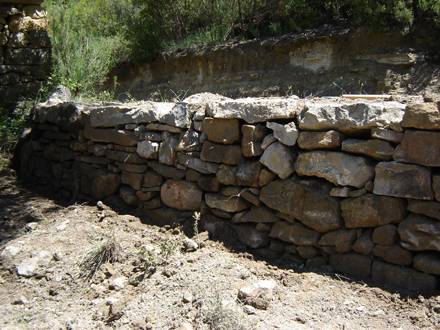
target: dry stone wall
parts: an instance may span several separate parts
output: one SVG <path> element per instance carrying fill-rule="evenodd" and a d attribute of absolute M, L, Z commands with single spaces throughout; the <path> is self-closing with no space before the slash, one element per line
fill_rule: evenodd
<path fill-rule="evenodd" d="M 46 16 L 46 10 L 40 6 L 43 0 L 9 0 L 4 2 L 0 2 L 0 101 L 5 101 L 18 95 L 28 94 L 33 92 L 37 92 L 42 86 L 50 69 L 51 51 L 51 44 L 48 30 L 49 28 Z"/>
<path fill-rule="evenodd" d="M 122 200 L 161 225 L 170 224 L 201 210 L 201 227 L 214 233 L 231 227 L 248 247 L 288 259 L 297 264 L 312 267 L 329 264 L 337 271 L 358 278 L 366 278 L 416 290 L 429 290 L 437 288 L 440 271 L 440 126 L 439 103 L 418 101 L 369 101 L 334 98 L 313 99 L 285 98 L 264 98 L 230 99 L 217 95 L 205 93 L 192 96 L 179 103 L 86 103 L 62 102 L 54 97 L 34 108 L 34 122 L 21 149 L 21 172 L 24 177 L 57 190 L 66 197 L 111 201 Z"/>

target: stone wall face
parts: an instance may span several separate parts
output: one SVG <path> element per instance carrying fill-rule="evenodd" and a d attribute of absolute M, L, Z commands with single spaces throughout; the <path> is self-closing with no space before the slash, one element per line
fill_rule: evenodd
<path fill-rule="evenodd" d="M 7 0 L 9 1 L 0 3 L 0 101 L 5 101 L 18 95 L 22 95 L 37 92 L 41 87 L 50 69 L 51 51 L 51 44 L 48 29 L 49 28 L 45 10 L 40 5 L 44 0 Z"/>
<path fill-rule="evenodd" d="M 440 271 L 440 164 L 440 125 L 439 104 L 432 102 L 367 101 L 342 99 L 252 98 L 234 100 L 208 93 L 194 95 L 179 103 L 160 103 L 104 104 L 58 103 L 50 100 L 35 107 L 33 127 L 21 149 L 21 172 L 24 177 L 57 190 L 67 197 L 101 200 L 121 199 L 161 225 L 170 224 L 197 211 L 201 211 L 201 226 L 211 232 L 232 228 L 245 245 L 253 249 L 262 249 L 308 267 L 330 264 L 335 270 L 357 278 L 367 278 L 417 290 L 437 288 Z"/>

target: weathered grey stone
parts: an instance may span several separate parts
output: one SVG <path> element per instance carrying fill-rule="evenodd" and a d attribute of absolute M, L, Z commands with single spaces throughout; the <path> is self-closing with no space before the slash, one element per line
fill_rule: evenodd
<path fill-rule="evenodd" d="M 113 143 L 125 146 L 133 146 L 137 145 L 138 139 L 132 132 L 128 132 L 124 130 L 110 129 L 91 129 L 90 132 L 90 139 L 93 141 L 98 142 Z"/>
<path fill-rule="evenodd" d="M 136 173 L 145 173 L 148 168 L 148 166 L 146 165 L 140 165 L 128 163 L 120 162 L 115 162 L 115 165 L 119 167 L 119 169 L 125 172 Z"/>
<path fill-rule="evenodd" d="M 247 245 L 248 247 L 256 249 L 257 248 L 261 248 L 268 247 L 270 243 L 270 240 L 268 232 L 263 232 L 257 230 L 255 225 L 251 224 L 241 224 L 237 225 L 232 225 L 232 227 L 237 233 L 240 241 Z"/>
<path fill-rule="evenodd" d="M 440 175 L 436 174 L 433 174 L 432 177 L 432 187 L 434 194 L 436 200 L 440 202 Z"/>
<path fill-rule="evenodd" d="M 243 189 L 240 193 L 241 197 L 242 197 L 251 203 L 256 206 L 260 206 L 261 205 L 261 201 L 260 200 L 259 195 L 255 195 L 250 189 Z"/>
<path fill-rule="evenodd" d="M 217 143 L 228 144 L 232 144 L 240 141 L 240 128 L 238 119 L 225 119 L 205 118 L 203 122 L 203 130 L 206 134 L 209 141 Z"/>
<path fill-rule="evenodd" d="M 427 166 L 440 166 L 440 132 L 435 132 L 412 130 L 406 130 L 402 142 L 396 149 L 394 156 L 394 160 L 398 162 L 409 163 Z"/>
<path fill-rule="evenodd" d="M 126 186 L 122 186 L 119 191 L 119 195 L 124 202 L 129 205 L 134 206 L 138 206 L 139 204 L 139 200 L 135 191 L 135 190 L 130 187 Z"/>
<path fill-rule="evenodd" d="M 351 229 L 343 228 L 338 230 L 327 233 L 323 235 L 319 242 L 319 245 L 330 245 L 334 246 L 337 253 L 345 253 L 350 252 L 355 241 L 357 237 L 356 229 Z"/>
<path fill-rule="evenodd" d="M 106 169 L 98 169 L 95 174 L 91 183 L 91 193 L 94 198 L 100 200 L 104 199 L 104 198 L 117 193 L 121 184 L 121 180 L 120 175 L 110 172 Z"/>
<path fill-rule="evenodd" d="M 253 222 L 257 223 L 261 222 L 265 222 L 269 223 L 278 221 L 280 220 L 269 208 L 252 206 L 251 210 L 250 210 L 240 218 L 240 222 Z"/>
<path fill-rule="evenodd" d="M 368 255 L 370 254 L 374 246 L 374 244 L 372 240 L 372 236 L 373 230 L 371 227 L 370 229 L 364 230 L 361 235 L 356 241 L 352 247 L 355 252 L 363 254 Z"/>
<path fill-rule="evenodd" d="M 292 224 L 284 221 L 274 222 L 269 236 L 273 238 L 277 238 L 287 242 L 293 243 L 297 245 L 314 246 L 318 246 L 318 242 L 321 236 L 321 234 L 316 231 L 297 223 Z"/>
<path fill-rule="evenodd" d="M 243 120 L 250 124 L 261 122 L 265 122 L 271 120 L 288 118 L 295 119 L 303 109 L 302 101 L 297 99 L 279 98 L 263 99 L 265 98 L 247 98 L 245 99 L 229 100 L 213 102 L 209 103 L 207 110 L 207 115 L 214 118 L 219 118 L 230 119 L 234 118 Z"/>
<path fill-rule="evenodd" d="M 376 282 L 384 283 L 397 288 L 403 288 L 415 291 L 430 291 L 435 290 L 438 286 L 438 281 L 436 277 L 432 275 L 424 274 L 412 269 L 394 265 L 378 261 L 373 262 L 371 278 Z"/>
<path fill-rule="evenodd" d="M 405 105 L 398 102 L 374 102 L 348 101 L 345 103 L 340 103 L 306 102 L 306 111 L 302 112 L 299 128 L 303 130 L 321 131 L 326 130 L 336 130 L 341 132 L 350 134 L 369 131 L 374 127 L 390 126 L 393 130 L 401 131 L 400 124 L 404 114 Z"/>
<path fill-rule="evenodd" d="M 220 165 L 216 173 L 216 176 L 220 183 L 227 185 L 236 185 L 237 183 L 236 175 L 238 170 L 237 166 L 232 166 L 221 164 L 223 165 Z"/>
<path fill-rule="evenodd" d="M 266 185 L 271 182 L 277 178 L 277 175 L 265 168 L 263 168 L 262 170 L 261 168 L 259 179 L 259 186 L 262 187 Z"/>
<path fill-rule="evenodd" d="M 385 141 L 380 140 L 376 139 L 366 140 L 348 139 L 343 141 L 341 150 L 346 152 L 365 155 L 378 160 L 389 160 L 393 158 L 394 148 L 391 144 Z"/>
<path fill-rule="evenodd" d="M 147 165 L 160 175 L 167 178 L 177 179 L 181 179 L 186 176 L 186 171 L 180 170 L 174 167 L 169 166 L 161 164 L 157 162 L 152 161 L 148 161 L 150 162 L 147 162 Z M 145 187 L 145 182 L 144 185 Z"/>
<path fill-rule="evenodd" d="M 209 192 L 219 192 L 222 186 L 222 185 L 215 175 L 201 175 L 196 179 L 197 183 L 202 190 Z"/>
<path fill-rule="evenodd" d="M 217 144 L 207 141 L 203 143 L 201 155 L 201 160 L 205 161 L 217 163 L 223 163 L 231 165 L 236 165 L 240 163 L 244 159 L 242 153 L 241 146 L 237 145 L 225 145 Z"/>
<path fill-rule="evenodd" d="M 349 197 L 349 193 L 354 190 L 350 187 L 335 187 L 330 190 L 330 196 L 337 197 Z"/>
<path fill-rule="evenodd" d="M 401 246 L 409 250 L 415 251 L 432 250 L 440 251 L 440 221 L 422 215 L 414 214 L 410 214 L 407 218 L 400 223 L 398 227 L 398 232 L 401 239 Z"/>
<path fill-rule="evenodd" d="M 136 134 L 136 129 L 134 132 L 136 136 L 138 136 L 140 141 L 147 140 L 156 142 L 160 142 L 162 141 L 162 137 L 161 133 L 155 132 L 147 132 L 145 131 L 138 134 Z"/>
<path fill-rule="evenodd" d="M 371 133 L 371 137 L 374 138 L 380 139 L 395 143 L 399 143 L 402 141 L 403 137 L 404 134 L 401 132 L 397 132 L 390 129 L 385 128 L 381 127 L 373 127 Z"/>
<path fill-rule="evenodd" d="M 407 127 L 420 129 L 433 130 L 440 130 L 440 114 L 437 103 L 417 103 L 415 104 L 411 104 L 406 107 L 405 114 L 402 121 L 402 127 Z"/>
<path fill-rule="evenodd" d="M 298 144 L 300 148 L 308 150 L 323 149 L 335 149 L 339 147 L 344 139 L 344 135 L 336 131 L 333 130 L 325 132 L 310 132 L 304 131 L 300 132 L 298 140 Z"/>
<path fill-rule="evenodd" d="M 245 157 L 250 157 L 259 156 L 263 154 L 263 150 L 261 146 L 262 142 L 264 138 L 267 134 L 267 130 L 265 126 L 261 125 L 242 125 L 241 131 L 243 135 L 242 140 L 242 152 Z"/>
<path fill-rule="evenodd" d="M 316 176 L 324 178 L 337 185 L 346 186 L 353 186 L 357 188 L 361 188 L 370 180 L 374 178 L 374 165 L 372 161 L 364 157 L 349 155 L 341 152 L 323 151 L 307 151 L 299 154 L 295 163 L 295 170 L 299 175 Z"/>
<path fill-rule="evenodd" d="M 410 265 L 412 262 L 412 252 L 396 244 L 394 245 L 376 245 L 373 249 L 373 254 L 378 257 L 385 261 L 393 264 L 402 265 Z"/>
<path fill-rule="evenodd" d="M 20 264 L 16 265 L 17 274 L 20 276 L 29 277 L 36 275 L 40 258 L 36 256 L 22 260 Z"/>
<path fill-rule="evenodd" d="M 122 104 L 115 103 L 107 105 L 100 105 L 90 110 L 90 121 L 92 127 L 113 127 L 118 125 L 147 123 L 159 120 L 162 116 L 172 111 L 175 103 L 157 102 L 143 102 L 141 103 L 120 103 Z"/>
<path fill-rule="evenodd" d="M 185 152 L 200 151 L 201 149 L 201 144 L 199 140 L 200 136 L 201 135 L 197 132 L 192 130 L 187 130 L 189 131 L 182 132 L 179 137 L 179 142 L 175 149 L 180 152 Z"/>
<path fill-rule="evenodd" d="M 219 165 L 214 163 L 206 162 L 198 158 L 192 157 L 186 154 L 178 153 L 178 162 L 183 165 L 189 168 L 191 168 L 204 174 L 214 174 L 217 172 Z"/>
<path fill-rule="evenodd" d="M 260 159 L 260 162 L 273 172 L 278 175 L 281 179 L 285 179 L 291 175 L 294 171 L 294 166 L 295 156 L 293 150 L 279 142 L 276 142 L 267 147 Z"/>
<path fill-rule="evenodd" d="M 383 246 L 388 245 L 392 245 L 397 242 L 398 238 L 397 229 L 396 225 L 388 224 L 375 228 L 373 234 L 372 239 L 374 243 L 379 244 Z"/>
<path fill-rule="evenodd" d="M 275 138 L 273 134 L 268 134 L 263 140 L 261 146 L 262 149 L 265 150 L 266 150 L 268 146 L 269 146 L 273 143 L 277 141 Z"/>
<path fill-rule="evenodd" d="M 290 122 L 290 123 L 284 125 L 273 122 L 268 122 L 266 125 L 268 128 L 273 130 L 274 137 L 280 142 L 288 146 L 293 146 L 295 145 L 299 135 L 299 133 L 294 122 Z"/>
<path fill-rule="evenodd" d="M 375 167 L 376 174 L 374 182 L 374 194 L 381 195 L 401 197 L 414 199 L 431 200 L 433 199 L 433 192 L 431 188 L 431 172 L 430 168 L 417 165 L 402 164 L 394 162 L 381 162 Z"/>
<path fill-rule="evenodd" d="M 428 216 L 440 220 L 440 203 L 435 201 L 425 201 L 413 200 L 409 200 L 408 203 L 408 210 L 411 212 Z"/>
<path fill-rule="evenodd" d="M 370 276 L 371 272 L 371 261 L 369 257 L 365 255 L 361 254 L 353 253 L 348 253 L 346 254 L 334 254 L 330 255 L 329 260 L 330 264 L 336 272 L 341 272 L 344 274 L 358 278 L 366 278 Z"/>
<path fill-rule="evenodd" d="M 144 180 L 144 176 L 142 174 L 132 173 L 122 173 L 121 175 L 121 179 L 122 183 L 129 185 L 134 189 L 136 190 L 140 190 L 142 186 Z"/>
<path fill-rule="evenodd" d="M 303 224 L 320 232 L 327 232 L 331 230 L 340 228 L 343 223 L 340 213 L 340 204 L 338 199 L 328 195 L 332 185 L 321 180 L 317 179 L 306 179 L 298 180 L 292 179 L 274 181 L 262 188 L 260 197 L 261 201 L 271 208 L 281 212 L 301 221 Z"/>
<path fill-rule="evenodd" d="M 238 186 L 227 186 L 222 189 L 221 194 L 225 196 L 232 196 L 236 197 L 241 195 L 241 192 L 243 188 Z"/>
<path fill-rule="evenodd" d="M 136 152 L 142 157 L 148 159 L 157 159 L 159 155 L 159 143 L 155 142 L 152 142 L 148 140 L 146 140 L 138 143 Z"/>
<path fill-rule="evenodd" d="M 191 119 L 194 109 L 194 108 L 188 106 L 188 104 L 181 102 L 183 103 L 176 103 L 171 110 L 171 111 L 164 114 L 159 118 L 159 122 L 172 126 L 176 127 L 185 128 L 189 128 L 191 124 Z"/>
<path fill-rule="evenodd" d="M 345 226 L 349 228 L 368 227 L 375 227 L 393 222 L 400 222 L 405 217 L 406 211 L 405 199 L 380 196 L 372 194 L 367 194 L 361 197 L 345 199 L 341 201 L 342 216 L 345 221 Z"/>
<path fill-rule="evenodd" d="M 54 92 L 55 94 L 53 98 L 52 97 L 53 93 L 46 103 L 43 103 L 38 104 L 34 107 L 35 115 L 35 122 L 42 123 L 50 123 L 58 125 L 62 130 L 77 134 L 84 128 L 84 114 L 81 109 L 77 104 L 71 103 L 58 103 L 52 106 L 46 107 L 44 106 L 49 102 L 59 102 L 60 100 L 56 95 L 60 95 Z"/>
<path fill-rule="evenodd" d="M 368 191 L 364 188 L 359 189 L 350 191 L 349 191 L 348 195 L 353 198 L 358 197 L 364 196 L 367 192 Z"/>
<path fill-rule="evenodd" d="M 237 168 L 237 172 L 236 176 L 238 185 L 248 186 L 253 187 L 259 187 L 259 178 L 262 167 L 261 163 L 257 161 L 253 162 L 245 161 L 239 164 Z"/>
<path fill-rule="evenodd" d="M 162 124 L 152 123 L 151 123 L 146 126 L 147 131 L 148 130 L 153 131 L 164 131 L 172 133 L 178 133 L 180 134 L 183 130 L 182 128 L 171 126 Z"/>
<path fill-rule="evenodd" d="M 297 251 L 298 253 L 302 258 L 309 259 L 313 258 L 319 255 L 320 254 L 320 250 L 315 247 L 311 246 L 297 246 Z"/>
<path fill-rule="evenodd" d="M 234 197 L 230 196 L 230 197 L 219 194 L 205 194 L 205 200 L 207 205 L 212 208 L 216 208 L 228 212 L 239 212 L 244 210 L 250 207 L 251 205 L 249 202 L 239 197 Z"/>
<path fill-rule="evenodd" d="M 177 181 L 169 179 L 162 185 L 161 190 L 161 198 L 164 204 L 170 207 L 180 210 L 196 211 L 200 210 L 202 199 L 203 193 L 196 183 L 193 182 Z"/>
<path fill-rule="evenodd" d="M 416 269 L 421 271 L 425 273 L 431 274 L 440 275 L 440 257 L 437 253 L 433 252 L 419 252 L 413 259 L 413 265 Z"/>
<path fill-rule="evenodd" d="M 113 160 L 120 163 L 141 164 L 145 163 L 147 161 L 146 160 L 135 153 L 131 153 L 127 152 L 112 150 L 106 150 L 105 153 L 106 158 Z"/>
<path fill-rule="evenodd" d="M 176 158 L 176 148 L 179 142 L 178 138 L 169 137 L 163 141 L 160 145 L 159 150 L 159 162 L 168 165 L 174 165 Z"/>

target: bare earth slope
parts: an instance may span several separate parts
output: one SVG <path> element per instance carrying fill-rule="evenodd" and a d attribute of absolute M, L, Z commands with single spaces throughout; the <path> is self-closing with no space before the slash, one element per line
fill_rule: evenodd
<path fill-rule="evenodd" d="M 120 215 L 104 206 L 80 205 L 74 204 L 65 207 L 16 185 L 12 171 L 2 171 L 0 178 L 0 312 L 0 329 L 284 329 L 436 329 L 440 323 L 440 299 L 437 292 L 410 296 L 349 279 L 331 272 L 331 268 L 321 269 L 321 273 L 279 268 L 263 261 L 256 261 L 250 253 L 235 253 L 225 248 L 222 243 L 209 240 L 206 233 L 200 233 L 191 239 L 200 246 L 194 251 L 184 251 L 191 245 L 178 228 L 160 228 L 141 223 L 139 219 L 130 215 Z M 87 277 L 92 265 L 87 262 L 90 250 L 101 256 L 100 251 L 107 252 L 118 261 L 109 264 L 104 261 L 93 277 Z M 246 288 L 258 284 L 266 288 L 257 290 Z"/>

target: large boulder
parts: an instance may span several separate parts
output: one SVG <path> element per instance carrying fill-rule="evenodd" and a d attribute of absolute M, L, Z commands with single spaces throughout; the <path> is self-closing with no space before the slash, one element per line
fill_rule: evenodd
<path fill-rule="evenodd" d="M 310 151 L 306 152 L 300 153 L 295 163 L 295 170 L 299 175 L 316 176 L 324 178 L 337 185 L 346 186 L 353 186 L 357 188 L 361 188 L 365 186 L 366 183 L 374 178 L 374 163 L 370 160 L 364 157 L 349 155 L 341 152 L 323 151 Z"/>

